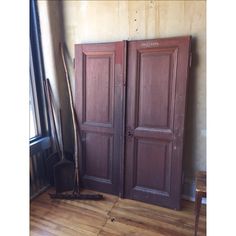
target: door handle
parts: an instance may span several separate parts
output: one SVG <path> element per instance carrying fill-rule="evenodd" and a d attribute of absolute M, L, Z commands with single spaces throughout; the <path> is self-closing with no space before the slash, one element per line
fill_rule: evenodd
<path fill-rule="evenodd" d="M 127 136 L 129 137 L 133 137 L 133 132 L 129 131 L 128 132 Z"/>
<path fill-rule="evenodd" d="M 129 127 L 127 127 L 127 137 L 132 138 L 134 135 L 134 130 Z"/>

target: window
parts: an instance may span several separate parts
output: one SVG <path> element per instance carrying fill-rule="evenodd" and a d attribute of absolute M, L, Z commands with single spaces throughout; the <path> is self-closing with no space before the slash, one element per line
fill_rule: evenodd
<path fill-rule="evenodd" d="M 33 64 L 32 57 L 32 53 L 30 49 L 30 76 L 29 87 L 30 91 L 29 98 L 29 102 L 30 120 L 30 139 L 34 138 L 41 135 L 40 124 L 39 114 L 38 103 L 36 87 L 35 80 Z"/>
<path fill-rule="evenodd" d="M 37 1 L 33 0 L 30 0 L 30 67 L 29 90 L 30 122 L 30 190 L 30 198 L 32 199 L 43 191 L 49 186 L 50 178 L 50 173 L 52 173 L 52 168 L 50 167 L 51 163 L 47 161 L 52 151 L 50 133 L 48 122 L 48 115 L 45 98 L 44 87 L 44 78 L 45 78 L 41 45 L 39 24 L 37 12 Z"/>
<path fill-rule="evenodd" d="M 37 12 L 37 2 L 33 0 L 30 0 L 30 70 L 29 97 L 30 133 L 30 143 L 37 141 L 46 137 L 49 135 L 48 119 L 44 92 L 43 83 L 44 77 L 45 79 L 44 72 L 43 61 L 41 45 L 40 34 L 39 22 Z"/>

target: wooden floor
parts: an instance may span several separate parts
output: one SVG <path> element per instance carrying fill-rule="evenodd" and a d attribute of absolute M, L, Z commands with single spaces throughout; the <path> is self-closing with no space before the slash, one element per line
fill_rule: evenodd
<path fill-rule="evenodd" d="M 131 200 L 121 199 L 116 196 L 104 194 L 105 200 L 99 201 L 80 201 L 58 200 L 51 200 L 47 193 L 43 193 L 31 202 L 30 211 L 30 231 L 32 236 L 44 236 L 48 235 L 65 236 L 65 235 L 92 236 L 98 235 L 103 236 L 123 235 L 144 236 L 149 236 L 168 235 L 175 236 L 194 235 L 194 206 L 193 202 L 183 201 L 182 211 L 177 211 Z M 206 209 L 203 205 L 201 212 L 199 223 L 199 235 L 206 235 Z M 91 193 L 92 191 L 86 190 L 82 193 Z M 54 192 L 51 188 L 48 192 Z"/>

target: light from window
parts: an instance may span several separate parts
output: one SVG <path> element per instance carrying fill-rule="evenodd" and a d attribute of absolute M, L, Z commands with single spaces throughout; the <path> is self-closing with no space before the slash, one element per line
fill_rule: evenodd
<path fill-rule="evenodd" d="M 34 118 L 36 118 L 34 110 L 35 110 L 34 107 L 32 96 L 32 89 L 30 85 L 30 91 L 29 104 L 30 120 L 30 138 L 32 138 L 38 135 L 37 134 L 36 119 Z"/>
<path fill-rule="evenodd" d="M 33 64 L 32 60 L 32 56 L 31 54 L 30 61 L 30 81 L 29 85 L 30 89 L 29 99 L 30 125 L 30 132 L 29 136 L 30 139 L 40 135 L 41 134 L 40 123 L 39 115 L 38 104 L 37 96 L 35 79 L 34 72 Z"/>

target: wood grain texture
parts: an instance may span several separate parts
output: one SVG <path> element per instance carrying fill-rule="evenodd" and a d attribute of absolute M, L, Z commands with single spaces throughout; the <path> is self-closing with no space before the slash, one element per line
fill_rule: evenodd
<path fill-rule="evenodd" d="M 51 200 L 47 193 L 54 190 L 50 189 L 31 202 L 30 213 L 30 236 L 36 236 L 40 235 L 75 236 L 93 236 L 97 235 L 110 236 L 126 235 L 159 236 L 165 235 L 166 236 L 192 236 L 194 232 L 194 205 L 192 202 L 182 201 L 182 211 L 177 211 L 168 209 L 131 200 L 123 199 L 112 195 L 104 194 L 105 199 L 101 201 L 81 201 Z M 198 235 L 202 236 L 206 235 L 206 210 L 204 205 L 201 211 L 199 222 L 199 228 Z M 95 193 L 95 191 L 87 190 L 83 190 L 82 193 Z"/>
<path fill-rule="evenodd" d="M 127 127 L 125 158 L 125 197 L 131 199 L 160 205 L 175 209 L 180 209 L 183 146 L 185 119 L 186 98 L 188 78 L 189 57 L 191 42 L 191 36 L 184 36 L 182 37 L 165 38 L 149 40 L 133 40 L 128 42 L 127 79 L 127 86 L 126 129 Z"/>
<path fill-rule="evenodd" d="M 75 106 L 78 117 L 78 122 L 81 130 L 82 138 L 82 151 L 80 167 L 81 179 L 81 183 L 83 187 L 118 195 L 120 190 L 120 168 L 122 157 L 122 148 L 121 137 L 123 134 L 123 122 L 124 74 L 125 67 L 124 60 L 125 56 L 126 42 L 116 42 L 112 43 L 90 44 L 75 44 Z"/>

